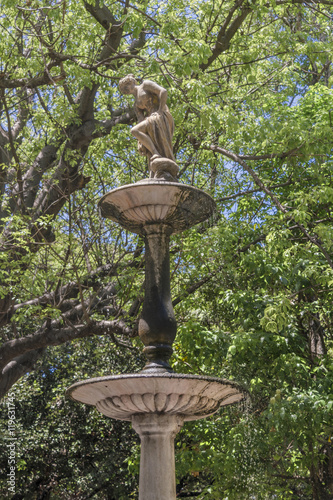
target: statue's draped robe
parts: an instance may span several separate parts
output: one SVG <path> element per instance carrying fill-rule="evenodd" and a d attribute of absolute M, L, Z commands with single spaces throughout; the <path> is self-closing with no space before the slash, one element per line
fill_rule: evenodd
<path fill-rule="evenodd" d="M 156 149 L 161 157 L 168 158 L 174 161 L 172 141 L 174 130 L 174 122 L 171 114 L 166 104 L 163 111 L 161 114 L 156 112 L 145 118 L 146 132 L 152 141 Z M 138 148 L 141 155 L 146 155 L 150 156 L 150 152 L 139 142 Z"/>

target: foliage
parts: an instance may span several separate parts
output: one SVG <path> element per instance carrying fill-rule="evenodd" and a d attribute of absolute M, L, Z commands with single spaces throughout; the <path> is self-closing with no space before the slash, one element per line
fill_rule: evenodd
<path fill-rule="evenodd" d="M 20 439 L 15 498 L 134 498 L 137 492 L 138 442 L 126 423 L 104 420 L 95 411 L 64 400 L 64 389 L 78 378 L 137 370 L 142 363 L 136 333 L 142 300 L 144 273 L 144 245 L 141 239 L 102 219 L 96 207 L 99 198 L 111 188 L 142 179 L 148 172 L 144 159 L 137 154 L 135 141 L 130 138 L 129 128 L 135 121 L 132 98 L 119 95 L 118 79 L 132 72 L 141 81 L 149 78 L 168 89 L 168 103 L 175 121 L 174 149 L 180 169 L 180 181 L 202 188 L 214 197 L 218 210 L 208 222 L 171 238 L 172 295 L 179 327 L 172 364 L 177 372 L 203 373 L 236 380 L 248 388 L 251 398 L 206 420 L 186 424 L 176 439 L 178 498 L 225 499 L 330 499 L 333 494 L 332 414 L 333 384 L 332 306 L 333 262 L 331 202 L 333 198 L 332 171 L 332 2 L 328 0 L 308 2 L 300 0 L 250 1 L 172 0 L 157 2 L 79 0 L 47 1 L 3 0 L 0 21 L 3 35 L 0 41 L 0 131 L 1 247 L 0 260 L 1 394 L 16 394 L 16 429 Z M 10 496 L 6 478 L 7 454 L 5 446 L 1 456 L 1 497 Z M 3 406 L 0 421 L 7 437 L 7 407 Z"/>

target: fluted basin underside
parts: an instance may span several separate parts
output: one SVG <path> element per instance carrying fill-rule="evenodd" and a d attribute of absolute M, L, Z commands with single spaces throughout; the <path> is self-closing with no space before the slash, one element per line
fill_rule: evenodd
<path fill-rule="evenodd" d="M 109 218 L 119 223 L 127 230 L 140 234 L 146 234 L 145 227 L 151 224 L 161 223 L 170 226 L 170 234 L 182 231 L 200 222 L 204 221 L 212 215 L 215 207 L 215 202 L 208 194 L 192 186 L 178 183 L 151 179 L 128 185 L 122 186 L 111 191 L 102 197 L 99 203 L 103 217 Z"/>
<path fill-rule="evenodd" d="M 121 420 L 131 421 L 133 415 L 144 414 L 158 414 L 181 415 L 185 421 L 201 419 L 213 414 L 221 407 L 241 401 L 244 397 L 242 390 L 236 383 L 227 380 L 202 376 L 164 373 L 162 374 L 128 374 L 95 378 L 73 384 L 65 393 L 73 400 L 95 406 L 100 412 L 109 417 Z"/>

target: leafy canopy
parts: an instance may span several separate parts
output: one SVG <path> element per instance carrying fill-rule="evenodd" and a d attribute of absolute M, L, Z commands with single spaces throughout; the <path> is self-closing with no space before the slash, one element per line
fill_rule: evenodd
<path fill-rule="evenodd" d="M 3 0 L 0 16 L 0 197 L 0 333 L 1 395 L 14 391 L 20 447 L 17 451 L 16 490 L 20 498 L 134 498 L 137 493 L 138 441 L 126 424 L 103 419 L 95 411 L 64 400 L 64 389 L 74 381 L 92 376 L 138 370 L 142 363 L 136 325 L 143 299 L 144 245 L 140 238 L 101 218 L 96 207 L 99 198 L 110 189 L 146 177 L 147 166 L 128 130 L 136 122 L 132 97 L 119 95 L 118 80 L 130 72 L 140 81 L 150 79 L 168 89 L 168 104 L 175 121 L 174 151 L 180 168 L 180 181 L 202 188 L 213 196 L 219 208 L 210 221 L 172 238 L 171 255 L 172 295 L 179 326 L 173 358 L 174 370 L 232 378 L 246 385 L 252 398 L 238 407 L 227 408 L 211 419 L 187 424 L 176 439 L 178 498 L 227 499 L 330 499 L 333 493 L 332 424 L 332 294 L 333 288 L 332 205 L 332 2 L 328 0 L 223 1 L 199 0 L 137 1 Z M 8 495 L 6 449 L 1 453 L 1 496 Z M 7 432 L 7 409 L 2 406 L 1 427 Z"/>

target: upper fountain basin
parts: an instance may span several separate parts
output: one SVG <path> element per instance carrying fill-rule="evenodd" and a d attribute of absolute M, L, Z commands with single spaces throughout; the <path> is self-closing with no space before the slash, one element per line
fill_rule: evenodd
<path fill-rule="evenodd" d="M 180 232 L 208 219 L 213 213 L 215 209 L 215 202 L 207 193 L 195 187 L 175 182 L 170 182 L 153 179 L 147 180 L 134 184 L 125 185 L 115 189 L 104 195 L 98 203 L 103 216 L 117 222 L 126 229 L 134 233 L 145 234 L 149 225 L 161 223 L 169 227 L 170 234 Z"/>

